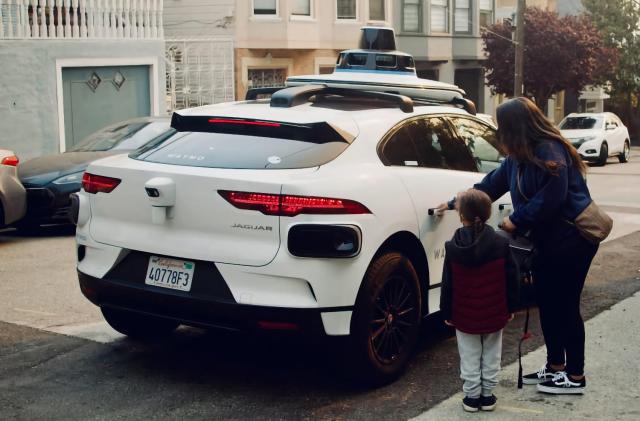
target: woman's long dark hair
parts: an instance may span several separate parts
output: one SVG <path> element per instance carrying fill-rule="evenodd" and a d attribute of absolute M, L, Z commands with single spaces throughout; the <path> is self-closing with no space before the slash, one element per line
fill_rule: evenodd
<path fill-rule="evenodd" d="M 519 162 L 532 163 L 546 170 L 553 172 L 557 171 L 559 163 L 555 161 L 543 161 L 536 157 L 535 152 L 536 147 L 543 141 L 548 140 L 560 143 L 566 150 L 571 158 L 571 164 L 583 174 L 587 172 L 587 167 L 574 147 L 562 136 L 560 132 L 545 116 L 535 103 L 524 97 L 518 97 L 506 101 L 497 108 L 496 112 L 500 142 L 506 148 L 506 152 L 516 158 Z"/>

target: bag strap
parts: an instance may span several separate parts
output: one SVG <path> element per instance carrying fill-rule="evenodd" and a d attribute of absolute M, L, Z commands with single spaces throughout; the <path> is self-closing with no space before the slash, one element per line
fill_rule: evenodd
<path fill-rule="evenodd" d="M 516 179 L 517 183 L 517 187 L 520 194 L 525 200 L 527 202 L 531 201 L 530 200 L 524 193 L 521 186 L 521 182 L 520 180 L 522 173 L 522 166 L 520 165 L 518 165 L 518 171 Z"/>

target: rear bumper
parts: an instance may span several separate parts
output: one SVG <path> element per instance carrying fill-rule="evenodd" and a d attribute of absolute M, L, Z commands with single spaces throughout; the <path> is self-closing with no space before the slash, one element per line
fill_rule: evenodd
<path fill-rule="evenodd" d="M 73 184 L 68 185 L 40 187 L 27 186 L 26 190 L 27 196 L 27 212 L 24 219 L 28 222 L 37 223 L 69 223 L 69 214 L 71 203 L 70 195 L 75 192 L 79 191 L 79 185 Z"/>
<path fill-rule="evenodd" d="M 142 283 L 134 284 L 124 281 L 96 278 L 78 271 L 81 292 L 95 305 L 132 311 L 176 320 L 183 324 L 200 327 L 208 327 L 241 330 L 265 329 L 270 330 L 294 330 L 314 335 L 326 335 L 321 314 L 351 310 L 351 308 L 315 308 L 311 309 L 271 307 L 240 304 L 229 298 L 197 295 L 193 296 L 188 293 L 146 285 Z"/>
<path fill-rule="evenodd" d="M 4 176 L 0 170 L 0 203 L 3 212 L 0 212 L 0 227 L 13 223 L 21 219 L 24 215 L 26 211 L 26 198 L 25 189 L 15 176 L 5 174 Z M 4 213 L 4 220 L 2 217 L 2 213 Z"/>

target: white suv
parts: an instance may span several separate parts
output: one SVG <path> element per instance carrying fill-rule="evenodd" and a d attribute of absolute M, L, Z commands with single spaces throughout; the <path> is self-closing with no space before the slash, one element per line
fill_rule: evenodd
<path fill-rule="evenodd" d="M 559 126 L 563 136 L 569 140 L 578 151 L 584 160 L 604 166 L 611 155 L 617 157 L 622 164 L 628 162 L 630 155 L 630 143 L 628 129 L 615 114 L 608 112 L 602 113 L 571 113 L 563 119 Z"/>
<path fill-rule="evenodd" d="M 450 85 L 430 84 L 440 102 L 412 99 L 403 95 L 372 91 L 370 80 L 367 90 L 331 87 L 326 84 L 301 85 L 298 77 L 297 86 L 249 93 L 273 93 L 271 100 L 253 100 L 195 108 L 173 113 L 172 133 L 132 154 L 110 157 L 90 164 L 83 178 L 83 190 L 74 198 L 80 287 L 86 297 L 101 308 L 106 320 L 118 331 L 139 338 L 171 333 L 179 324 L 272 330 L 300 330 L 323 336 L 343 336 L 347 344 L 344 349 L 357 375 L 381 384 L 401 374 L 416 344 L 422 319 L 438 310 L 445 243 L 461 223 L 452 211 L 439 218 L 432 209 L 471 186 L 502 161 L 493 127 L 473 115 L 472 104 L 462 99 L 462 92 Z M 492 222 L 495 226 L 509 211 L 509 199 L 496 201 Z M 410 76 L 397 76 L 398 83 L 418 83 Z M 350 77 L 339 75 L 336 84 L 344 84 Z M 444 102 L 464 105 L 469 112 Z"/>

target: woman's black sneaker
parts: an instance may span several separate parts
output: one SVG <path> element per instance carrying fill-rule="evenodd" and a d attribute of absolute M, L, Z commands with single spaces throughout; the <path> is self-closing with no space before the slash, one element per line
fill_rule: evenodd
<path fill-rule="evenodd" d="M 463 408 L 466 412 L 477 412 L 480 410 L 481 406 L 481 399 L 479 398 L 475 398 L 465 397 L 462 404 Z"/>
<path fill-rule="evenodd" d="M 558 372 L 558 374 L 550 381 L 538 384 L 537 387 L 538 391 L 545 393 L 556 394 L 583 394 L 586 387 L 586 377 L 579 381 L 571 380 L 569 376 L 564 372 Z"/>
<path fill-rule="evenodd" d="M 554 378 L 558 372 L 554 370 L 547 364 L 546 364 L 537 371 L 538 372 L 528 374 L 523 376 L 523 384 L 530 385 L 534 385 L 550 381 Z"/>
<path fill-rule="evenodd" d="M 495 408 L 497 404 L 497 399 L 495 395 L 490 395 L 492 396 L 481 396 L 480 401 L 480 409 L 483 411 L 493 411 Z"/>

